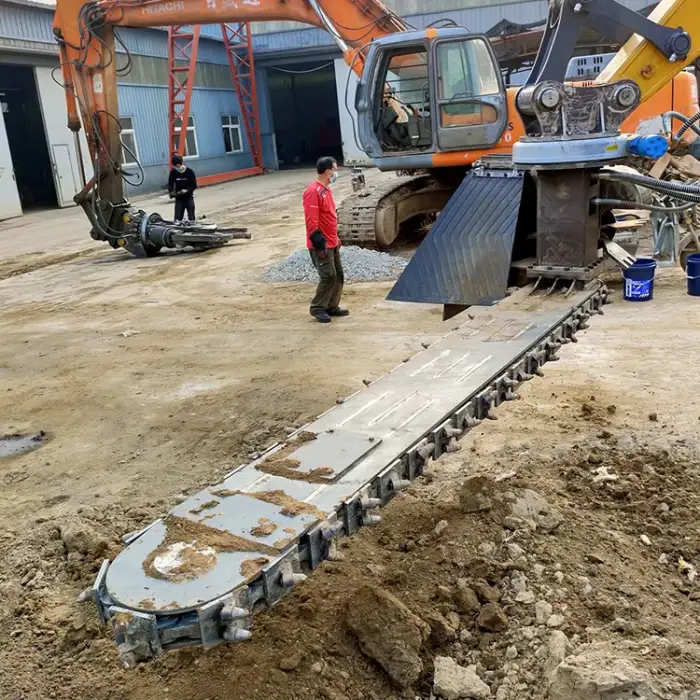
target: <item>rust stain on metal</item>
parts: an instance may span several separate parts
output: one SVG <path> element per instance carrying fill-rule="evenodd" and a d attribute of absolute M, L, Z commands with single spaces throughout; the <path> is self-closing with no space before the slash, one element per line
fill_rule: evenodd
<path fill-rule="evenodd" d="M 251 529 L 251 534 L 256 537 L 265 537 L 271 535 L 277 529 L 277 525 L 268 518 L 259 518 L 257 526 Z"/>
<path fill-rule="evenodd" d="M 216 500 L 212 500 L 206 502 L 202 504 L 196 509 L 191 509 L 189 512 L 196 515 L 201 513 L 205 510 L 218 506 L 220 502 Z"/>
<path fill-rule="evenodd" d="M 240 573 L 246 580 L 258 574 L 269 562 L 268 558 L 262 557 L 243 561 L 240 568 Z"/>

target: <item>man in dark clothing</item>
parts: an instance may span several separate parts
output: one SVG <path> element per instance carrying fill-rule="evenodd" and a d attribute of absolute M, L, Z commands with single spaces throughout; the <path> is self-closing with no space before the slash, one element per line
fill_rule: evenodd
<path fill-rule="evenodd" d="M 195 206 L 193 193 L 197 186 L 196 176 L 193 170 L 185 166 L 181 156 L 175 154 L 172 158 L 173 169 L 170 172 L 168 186 L 170 197 L 175 199 L 175 208 L 174 221 L 182 221 L 186 209 L 189 221 L 195 223 Z"/>
<path fill-rule="evenodd" d="M 336 209 L 330 186 L 338 177 L 338 164 L 332 157 L 323 157 L 317 163 L 318 179 L 307 188 L 303 195 L 303 206 L 306 224 L 306 241 L 313 265 L 318 272 L 320 280 L 314 297 L 310 306 L 310 314 L 321 323 L 330 323 L 333 317 L 349 316 L 349 312 L 339 306 L 344 283 L 344 274 L 341 262 Z"/>

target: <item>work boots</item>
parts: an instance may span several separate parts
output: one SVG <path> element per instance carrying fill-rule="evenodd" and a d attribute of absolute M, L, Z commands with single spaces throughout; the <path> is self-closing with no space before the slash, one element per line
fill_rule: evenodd
<path fill-rule="evenodd" d="M 334 308 L 336 309 L 330 309 L 327 314 L 332 317 L 345 317 L 349 316 L 349 312 L 347 309 L 343 309 L 339 307 Z"/>
<path fill-rule="evenodd" d="M 334 308 L 327 311 L 315 311 L 310 314 L 319 322 L 322 323 L 330 323 L 333 317 L 345 317 L 349 316 L 349 311 L 338 307 Z"/>
<path fill-rule="evenodd" d="M 315 312 L 310 313 L 318 322 L 323 323 L 330 323 L 332 319 L 330 315 L 326 312 L 322 311 Z"/>

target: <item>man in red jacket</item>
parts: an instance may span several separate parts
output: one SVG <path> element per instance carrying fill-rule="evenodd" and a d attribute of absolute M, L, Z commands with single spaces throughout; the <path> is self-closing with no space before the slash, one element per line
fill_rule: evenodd
<path fill-rule="evenodd" d="M 303 206 L 306 224 L 306 241 L 313 265 L 318 272 L 320 280 L 314 297 L 310 306 L 310 314 L 321 323 L 330 323 L 333 317 L 349 316 L 349 312 L 339 306 L 344 283 L 344 274 L 340 257 L 341 244 L 338 235 L 337 216 L 336 209 L 330 186 L 338 178 L 338 164 L 332 157 L 323 157 L 317 163 L 317 180 L 306 189 L 303 195 Z"/>

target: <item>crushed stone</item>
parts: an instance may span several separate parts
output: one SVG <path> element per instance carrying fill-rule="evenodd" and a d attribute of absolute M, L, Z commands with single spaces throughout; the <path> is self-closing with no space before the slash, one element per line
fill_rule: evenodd
<path fill-rule="evenodd" d="M 342 246 L 341 251 L 341 257 L 346 283 L 355 283 L 397 278 L 407 265 L 408 260 L 378 251 L 364 249 L 354 246 Z M 287 282 L 318 282 L 318 274 L 311 261 L 308 250 L 298 250 L 283 260 L 267 268 L 264 273 L 265 281 L 274 283 Z"/>

